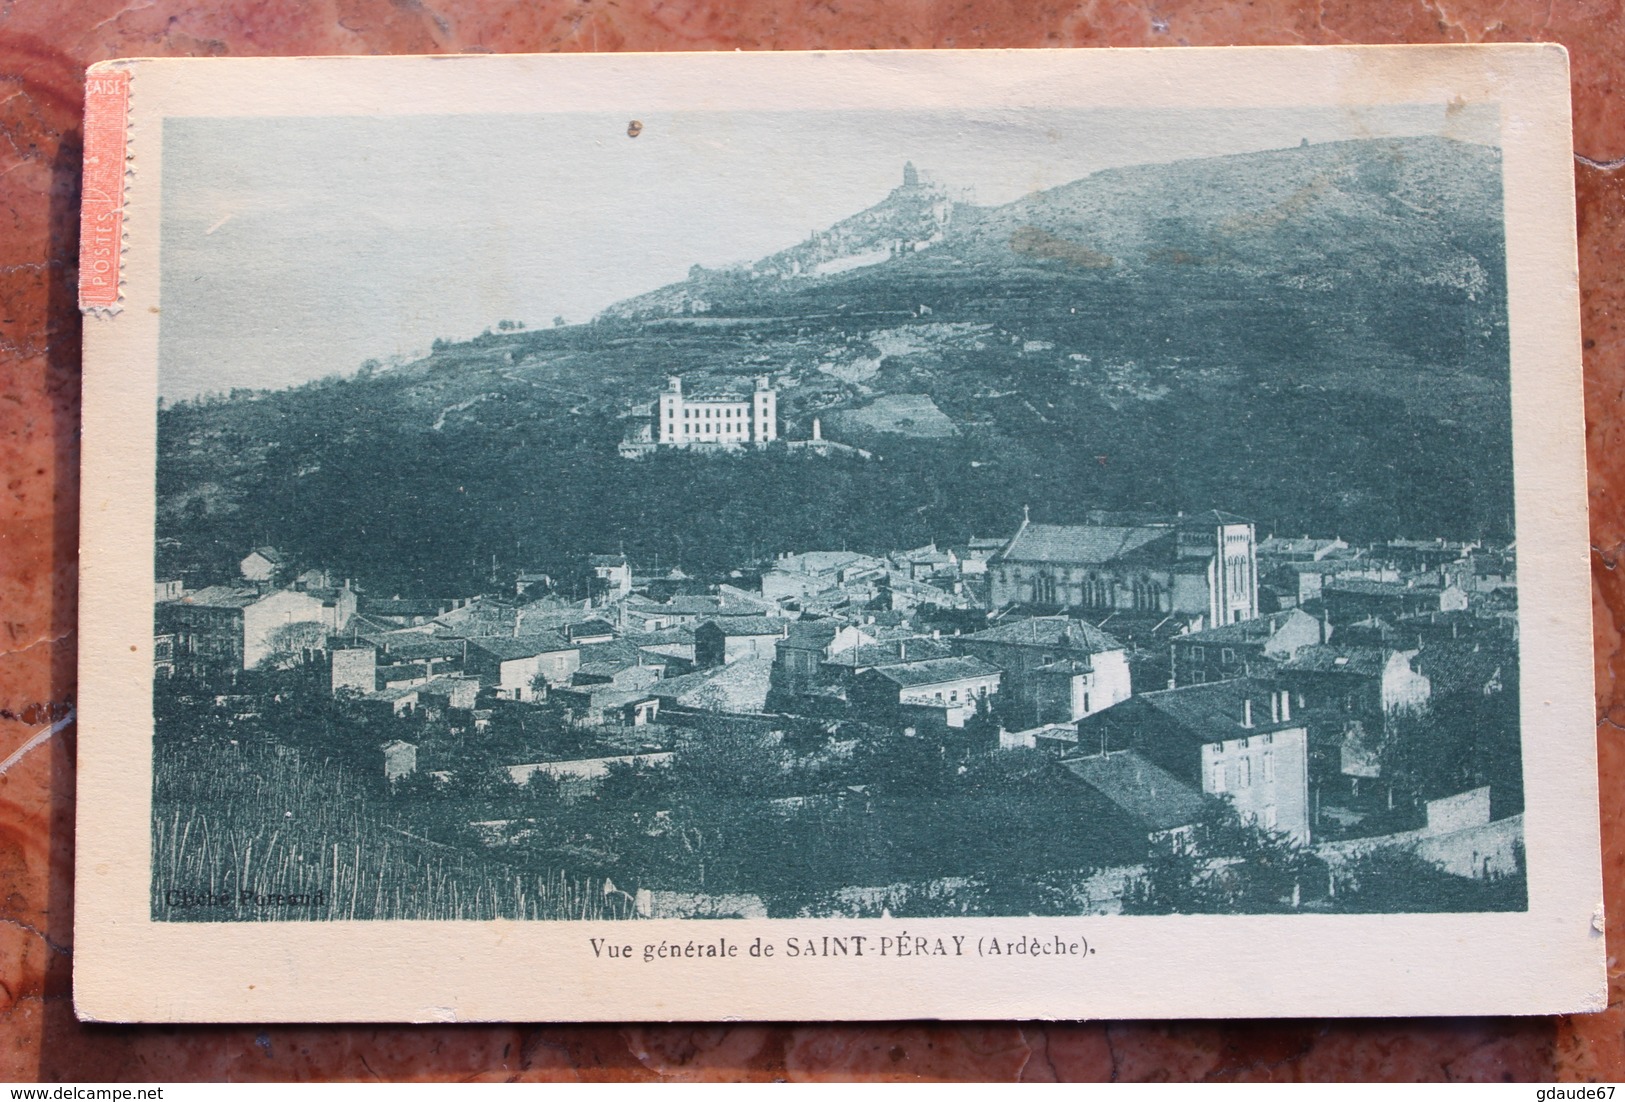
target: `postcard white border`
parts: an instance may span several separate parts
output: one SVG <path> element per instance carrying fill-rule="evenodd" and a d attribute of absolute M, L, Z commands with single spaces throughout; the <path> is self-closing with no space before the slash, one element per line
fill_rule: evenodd
<path fill-rule="evenodd" d="M 1555 45 L 1045 51 L 595 55 L 126 61 L 132 76 L 123 307 L 116 315 L 85 318 L 75 1003 L 81 1018 L 108 1021 L 339 1021 L 1234 1017 L 1520 1014 L 1599 1010 L 1605 1006 L 1586 491 L 1567 54 Z M 150 921 L 151 671 L 162 117 L 469 113 L 691 109 L 1368 105 L 1451 101 L 1498 104 L 1502 113 L 1521 615 L 1529 911 L 1513 914 L 876 920 L 749 920 L 618 923 L 410 922 L 163 923 Z M 625 942 L 774 939 L 835 932 L 895 936 L 1086 937 L 1096 952 L 1086 959 L 762 958 L 645 963 L 593 959 L 589 935 Z"/>

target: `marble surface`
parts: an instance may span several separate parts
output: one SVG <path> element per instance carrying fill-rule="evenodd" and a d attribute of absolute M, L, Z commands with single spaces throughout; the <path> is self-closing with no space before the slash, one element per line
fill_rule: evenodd
<path fill-rule="evenodd" d="M 75 604 L 79 324 L 74 306 L 82 68 L 116 56 L 501 51 L 1089 46 L 1524 41 L 1563 42 L 1572 56 L 1591 486 L 1597 684 L 1610 954 L 1625 944 L 1625 841 L 1619 792 L 1625 777 L 1625 568 L 1625 421 L 1619 416 L 1625 391 L 1625 100 L 1614 89 L 1625 70 L 1622 0 L 1451 0 L 1149 0 L 1145 4 L 1094 0 L 511 0 L 234 0 L 206 5 L 187 0 L 0 1 L 0 763 L 0 1080 L 429 1079 L 604 1079 L 1457 1080 L 1625 1079 L 1625 1006 L 1613 955 L 1610 1010 L 1599 1015 L 1538 1019 L 828 1026 L 100 1027 L 79 1025 L 71 1014 Z"/>

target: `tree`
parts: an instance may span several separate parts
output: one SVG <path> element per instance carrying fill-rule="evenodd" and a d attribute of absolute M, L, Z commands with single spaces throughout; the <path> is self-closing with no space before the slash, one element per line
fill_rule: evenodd
<path fill-rule="evenodd" d="M 1286 835 L 1240 819 L 1227 797 L 1208 797 L 1204 811 L 1185 833 L 1156 838 L 1154 855 L 1145 863 L 1144 872 L 1126 888 L 1123 900 L 1124 914 L 1202 913 L 1237 914 L 1283 912 L 1298 908 L 1309 891 L 1317 893 L 1327 881 L 1323 863 L 1304 847 Z"/>
<path fill-rule="evenodd" d="M 320 647 L 326 639 L 326 631 L 323 625 L 313 622 L 294 622 L 278 626 L 266 639 L 268 652 L 259 664 L 260 668 L 271 669 L 289 669 L 303 662 L 306 650 Z"/>
<path fill-rule="evenodd" d="M 1515 870 L 1507 875 L 1472 879 L 1455 876 L 1429 863 L 1412 850 L 1395 847 L 1379 847 L 1349 859 L 1335 870 L 1334 909 L 1344 912 L 1424 913 L 1520 910 L 1527 906 L 1527 889 L 1521 844 L 1515 853 Z"/>

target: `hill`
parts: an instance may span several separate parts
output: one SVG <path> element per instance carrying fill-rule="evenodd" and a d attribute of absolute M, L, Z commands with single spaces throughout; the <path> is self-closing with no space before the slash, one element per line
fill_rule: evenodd
<path fill-rule="evenodd" d="M 1357 141 L 1110 170 L 994 208 L 969 205 L 917 172 L 873 206 L 786 250 L 735 270 L 694 269 L 687 280 L 616 305 L 589 325 L 483 336 L 390 371 L 160 412 L 160 565 L 199 576 L 224 569 L 250 544 L 268 542 L 403 592 L 467 588 L 515 566 L 567 572 L 588 552 L 623 547 L 641 558 L 720 572 L 783 548 L 843 545 L 871 550 L 1010 530 L 1027 502 L 1038 519 L 1065 521 L 1092 507 L 1221 508 L 1253 516 L 1263 528 L 1343 535 L 1511 535 L 1511 448 L 1499 157 L 1495 150 L 1436 138 Z M 717 460 L 665 453 L 634 464 L 615 455 L 624 420 L 647 404 L 670 373 L 696 381 L 770 373 L 779 389 L 783 435 L 807 437 L 813 419 L 880 456 L 871 463 L 768 452 Z"/>

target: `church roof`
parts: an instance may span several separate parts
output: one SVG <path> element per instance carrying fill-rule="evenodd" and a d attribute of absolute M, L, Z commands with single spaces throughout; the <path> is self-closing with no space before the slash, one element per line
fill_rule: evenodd
<path fill-rule="evenodd" d="M 1049 563 L 1068 565 L 1101 565 L 1125 560 L 1161 541 L 1173 541 L 1176 532 L 1168 526 L 1072 526 L 1029 524 L 1024 526 L 998 558 L 1003 561 Z"/>

